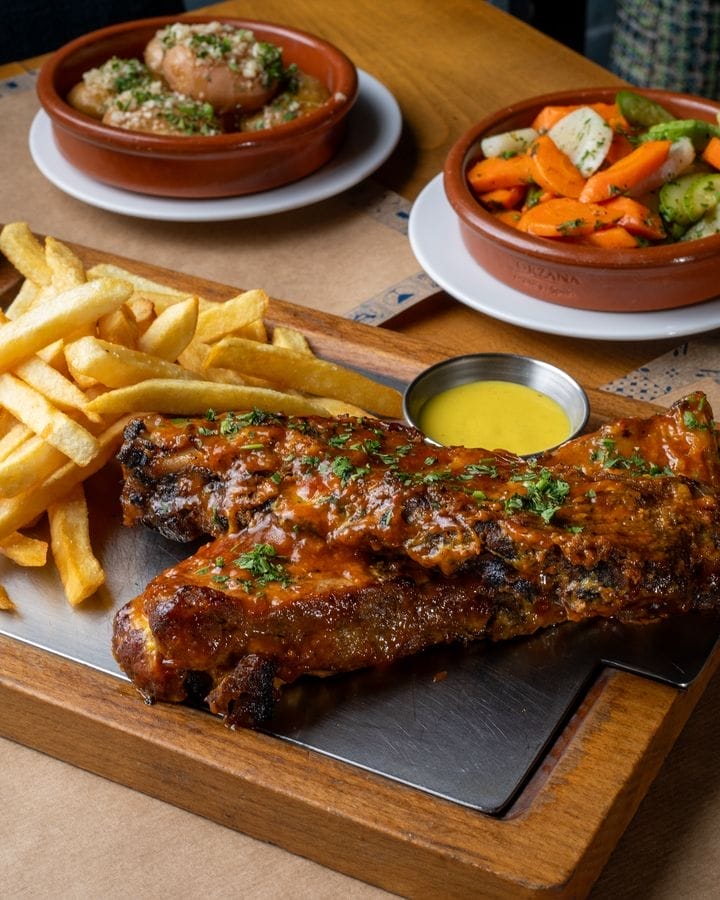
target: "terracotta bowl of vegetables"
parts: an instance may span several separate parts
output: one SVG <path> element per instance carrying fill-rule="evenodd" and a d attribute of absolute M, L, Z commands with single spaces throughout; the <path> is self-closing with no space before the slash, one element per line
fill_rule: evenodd
<path fill-rule="evenodd" d="M 720 295 L 720 104 L 693 96 L 655 90 L 606 88 L 559 92 L 535 97 L 505 108 L 474 125 L 452 146 L 443 169 L 445 193 L 458 216 L 462 238 L 470 254 L 487 273 L 525 294 L 565 306 L 589 310 L 638 312 L 682 307 Z"/>
<path fill-rule="evenodd" d="M 244 195 L 272 189 L 300 179 L 319 169 L 333 157 L 342 142 L 347 116 L 357 96 L 358 80 L 355 66 L 338 48 L 311 34 L 279 25 L 214 16 L 176 16 L 139 20 L 104 28 L 74 40 L 55 52 L 40 71 L 37 88 L 39 100 L 51 120 L 54 138 L 61 154 L 77 168 L 93 178 L 122 189 L 165 197 L 202 198 Z M 143 61 L 145 50 L 157 32 L 177 23 L 198 25 L 216 22 L 251 31 L 256 41 L 280 48 L 283 74 L 298 70 L 321 84 L 328 97 L 309 113 L 293 118 L 290 113 L 271 127 L 246 131 L 232 109 L 214 109 L 200 98 L 193 107 L 203 115 L 208 108 L 212 129 L 202 117 L 182 118 L 184 110 L 172 113 L 185 129 L 181 134 L 141 132 L 111 125 L 74 107 L 68 100 L 71 91 L 83 81 L 83 75 L 114 58 Z M 233 114 L 232 127 L 226 127 Z"/>

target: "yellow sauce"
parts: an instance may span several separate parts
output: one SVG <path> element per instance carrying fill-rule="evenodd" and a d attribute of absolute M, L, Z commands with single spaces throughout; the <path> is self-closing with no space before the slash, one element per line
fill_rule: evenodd
<path fill-rule="evenodd" d="M 507 450 L 519 455 L 527 455 L 556 446 L 570 436 L 570 423 L 566 413 L 558 403 L 547 395 L 526 386 L 509 382 L 488 380 L 468 383 L 451 388 L 433 397 L 424 404 L 419 415 L 419 426 L 425 435 L 442 445 Z"/>

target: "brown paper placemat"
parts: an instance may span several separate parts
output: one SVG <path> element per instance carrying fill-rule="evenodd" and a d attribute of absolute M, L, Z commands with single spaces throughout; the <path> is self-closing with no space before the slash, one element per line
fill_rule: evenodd
<path fill-rule="evenodd" d="M 0 738 L 0 896 L 7 898 L 180 898 L 313 898 L 317 900 L 373 900 L 391 895 L 322 866 L 96 776 L 9 741 Z"/>
<path fill-rule="evenodd" d="M 704 390 L 708 394 L 716 414 L 720 416 L 720 334 L 714 333 L 696 336 L 625 376 L 606 385 L 605 390 L 639 399 L 666 405 L 696 389 Z M 720 274 L 720 261 L 718 267 Z"/>

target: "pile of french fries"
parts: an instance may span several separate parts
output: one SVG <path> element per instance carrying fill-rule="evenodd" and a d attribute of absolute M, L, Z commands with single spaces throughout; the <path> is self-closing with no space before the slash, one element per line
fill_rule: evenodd
<path fill-rule="evenodd" d="M 255 408 L 293 415 L 374 415 L 400 416 L 400 393 L 360 374 L 316 357 L 301 332 L 277 326 L 269 336 L 265 320 L 269 300 L 263 290 L 246 291 L 221 304 L 146 279 L 109 263 L 87 268 L 70 248 L 52 236 L 38 241 L 26 223 L 14 222 L 0 230 L 0 250 L 23 278 L 19 291 L 0 318 L 0 553 L 21 566 L 46 566 L 50 549 L 68 601 L 74 606 L 93 595 L 106 579 L 101 565 L 93 553 L 83 482 L 106 464 L 118 450 L 125 425 L 133 414 L 155 412 L 182 415 L 203 415 L 208 411 L 247 411 Z M 21 532 L 48 515 L 49 543 Z M 0 584 L 0 609 L 13 610 L 14 602 Z"/>

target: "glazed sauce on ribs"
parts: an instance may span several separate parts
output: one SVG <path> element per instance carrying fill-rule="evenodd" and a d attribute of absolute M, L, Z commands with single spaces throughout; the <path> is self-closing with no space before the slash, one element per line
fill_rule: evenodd
<path fill-rule="evenodd" d="M 143 524 L 177 540 L 212 537 L 197 553 L 155 578 L 144 593 L 121 610 L 115 622 L 114 651 L 121 665 L 147 699 L 179 701 L 198 697 L 233 725 L 255 725 L 270 716 L 280 686 L 308 673 L 331 673 L 384 664 L 438 643 L 516 637 L 559 622 L 601 616 L 639 622 L 716 604 L 719 569 L 718 450 L 710 404 L 697 393 L 665 414 L 643 419 L 622 419 L 532 460 L 486 450 L 430 446 L 415 429 L 369 418 L 290 418 L 259 413 L 222 415 L 190 420 L 151 416 L 129 424 L 119 457 L 124 469 L 123 507 L 126 525 Z"/>

